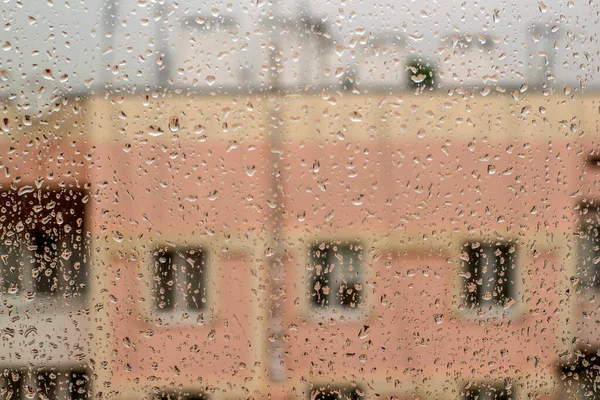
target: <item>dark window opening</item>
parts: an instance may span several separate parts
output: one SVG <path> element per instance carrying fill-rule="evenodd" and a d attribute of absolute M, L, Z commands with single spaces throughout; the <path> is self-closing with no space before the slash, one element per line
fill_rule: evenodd
<path fill-rule="evenodd" d="M 600 348 L 579 348 L 567 357 L 569 361 L 561 365 L 562 378 L 566 391 L 575 395 L 574 398 L 580 399 L 593 400 L 600 399 L 600 385 L 597 384 L 600 382 Z"/>
<path fill-rule="evenodd" d="M 587 159 L 587 163 L 590 168 L 600 169 L 600 154 L 590 154 Z"/>
<path fill-rule="evenodd" d="M 173 248 L 164 248 L 155 251 L 154 256 L 156 282 L 155 293 L 155 301 L 157 309 L 167 311 L 183 310 L 194 311 L 201 311 L 206 307 L 205 278 L 206 258 L 204 250 L 192 248 L 179 249 Z"/>
<path fill-rule="evenodd" d="M 316 400 L 356 400 L 363 399 L 364 395 L 361 389 L 357 387 L 347 386 L 335 386 L 333 387 L 327 386 L 323 387 L 317 387 L 312 390 L 309 398 Z"/>
<path fill-rule="evenodd" d="M 8 400 L 20 400 L 24 398 L 22 391 L 23 384 L 24 380 L 24 374 L 22 370 L 9 369 L 5 369 L 2 373 L 2 381 L 1 385 L 5 390 L 4 394 L 2 398 Z"/>
<path fill-rule="evenodd" d="M 334 308 L 349 309 L 356 308 L 362 300 L 362 286 L 361 277 L 363 257 L 362 248 L 359 244 L 344 244 L 323 243 L 310 247 L 310 261 L 312 268 L 312 272 L 309 278 L 309 288 L 311 296 L 311 303 L 314 308 Z"/>
<path fill-rule="evenodd" d="M 57 373 L 50 371 L 45 372 L 40 372 L 37 377 L 38 391 L 40 399 L 41 397 L 51 400 L 58 399 L 57 395 L 58 393 L 58 377 Z"/>
<path fill-rule="evenodd" d="M 580 207 L 581 212 L 579 229 L 576 234 L 578 251 L 578 274 L 581 285 L 585 288 L 600 289 L 600 215 L 598 207 L 590 204 L 582 204 Z"/>
<path fill-rule="evenodd" d="M 491 306 L 503 306 L 514 297 L 514 279 L 517 253 L 515 244 L 500 243 L 490 244 L 478 242 L 468 242 L 464 247 L 463 265 L 467 278 L 465 284 L 466 300 L 468 305 L 472 308 Z"/>
<path fill-rule="evenodd" d="M 71 371 L 45 368 L 29 374 L 25 368 L 9 368 L 2 370 L 0 377 L 0 386 L 2 389 L 2 400 L 23 400 L 27 398 L 35 398 L 51 400 L 67 399 L 70 400 L 82 400 L 91 398 L 89 391 L 89 376 L 83 369 L 75 369 Z"/>
<path fill-rule="evenodd" d="M 57 239 L 53 237 L 53 233 L 48 233 L 42 231 L 34 233 L 33 240 L 35 248 L 34 253 L 34 264 L 32 276 L 36 293 L 41 294 L 52 294 L 59 291 L 59 281 L 58 248 Z"/>
<path fill-rule="evenodd" d="M 85 293 L 87 278 L 87 256 L 89 236 L 85 226 L 85 208 L 88 199 L 84 191 L 70 189 L 52 190 L 28 191 L 19 195 L 19 191 L 9 190 L 0 191 L 0 210 L 2 214 L 0 221 L 0 278 L 3 293 L 18 295 L 28 292 L 41 295 L 64 296 L 74 297 Z"/>
<path fill-rule="evenodd" d="M 90 397 L 88 392 L 89 382 L 89 378 L 86 372 L 80 371 L 77 371 L 70 373 L 70 381 L 69 392 L 72 396 L 72 400 L 82 400 L 86 399 Z"/>
<path fill-rule="evenodd" d="M 499 385 L 495 386 L 481 385 L 476 387 L 471 387 L 465 390 L 464 394 L 463 399 L 468 400 L 512 400 L 514 397 L 511 389 L 507 389 Z"/>
<path fill-rule="evenodd" d="M 21 257 L 21 255 L 24 250 L 20 248 L 20 243 L 13 239 L 7 239 L 0 247 L 0 267 L 1 271 L 0 278 L 2 285 L 3 292 L 9 294 L 16 294 L 23 290 L 24 270 L 24 263 Z"/>

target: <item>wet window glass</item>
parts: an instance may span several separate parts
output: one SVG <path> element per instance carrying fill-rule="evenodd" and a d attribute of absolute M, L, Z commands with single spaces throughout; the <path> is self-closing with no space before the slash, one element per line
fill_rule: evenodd
<path fill-rule="evenodd" d="M 0 400 L 248 400 L 363 399 L 414 400 L 488 399 L 575 400 L 600 399 L 600 9 L 596 0 L 525 1 L 435 0 L 211 0 L 2 0 L 0 38 Z"/>

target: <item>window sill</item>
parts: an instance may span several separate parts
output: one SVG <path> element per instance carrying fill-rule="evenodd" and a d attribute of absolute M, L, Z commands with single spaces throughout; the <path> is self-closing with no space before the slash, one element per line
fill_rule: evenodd
<path fill-rule="evenodd" d="M 513 306 L 508 309 L 501 308 L 501 307 L 489 309 L 489 308 L 484 309 L 480 308 L 466 309 L 462 309 L 457 312 L 459 317 L 463 320 L 476 322 L 477 321 L 482 321 L 502 323 L 508 321 L 512 321 L 518 319 L 523 313 L 516 307 Z"/>
<path fill-rule="evenodd" d="M 347 310 L 339 310 L 335 309 L 331 310 L 323 309 L 313 309 L 308 310 L 305 316 L 305 319 L 311 321 L 333 321 L 343 323 L 355 323 L 367 319 L 367 310 L 364 308 L 358 308 Z"/>
<path fill-rule="evenodd" d="M 149 322 L 154 326 L 162 328 L 179 327 L 200 326 L 204 326 L 209 324 L 214 321 L 209 310 L 189 311 L 170 311 L 153 309 L 149 314 Z"/>
<path fill-rule="evenodd" d="M 64 309 L 77 308 L 87 303 L 87 299 L 85 295 L 80 295 L 73 297 L 67 297 L 60 295 L 35 295 L 30 298 L 26 298 L 25 296 L 20 294 L 10 295 L 3 294 L 2 296 L 7 305 L 12 306 L 17 310 L 36 310 L 34 312 L 51 314 L 56 313 L 64 313 Z"/>

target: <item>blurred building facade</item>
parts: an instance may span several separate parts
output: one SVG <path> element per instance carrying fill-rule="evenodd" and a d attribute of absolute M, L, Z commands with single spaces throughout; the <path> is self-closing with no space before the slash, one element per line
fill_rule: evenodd
<path fill-rule="evenodd" d="M 166 92 L 121 96 L 117 94 L 65 100 L 52 115 L 30 119 L 8 102 L 4 106 L 3 255 L 3 365 L 13 372 L 23 370 L 23 390 L 43 390 L 46 371 L 53 371 L 59 393 L 77 384 L 104 398 L 143 398 L 181 393 L 212 398 L 306 398 L 317 388 L 357 390 L 356 396 L 435 399 L 467 398 L 478 390 L 509 391 L 514 398 L 580 398 L 597 377 L 595 355 L 599 341 L 597 325 L 598 200 L 597 98 L 590 95 L 569 96 L 528 94 L 516 102 L 511 95 L 480 96 L 456 91 L 450 95 L 433 92 L 380 95 L 277 95 L 185 96 Z M 271 308 L 282 307 L 283 381 L 269 379 Z M 273 253 L 269 219 L 277 206 L 282 211 L 281 254 Z M 270 124 L 281 124 L 282 144 L 276 165 L 270 165 Z M 270 289 L 270 258 L 276 256 L 285 273 L 275 292 Z M 276 105 L 282 119 L 271 122 L 269 108 Z M 278 192 L 271 189 L 274 173 L 281 176 Z"/>
<path fill-rule="evenodd" d="M 410 89 L 409 46 L 401 35 L 360 32 L 347 48 L 337 46 L 326 24 L 306 13 L 297 20 L 277 22 L 277 40 L 246 44 L 235 18 L 200 14 L 155 35 L 141 31 L 137 39 L 115 29 L 113 36 L 151 42 L 158 50 L 146 54 L 120 40 L 108 54 L 134 53 L 156 67 L 153 84 L 138 84 L 152 75 L 125 62 L 110 63 L 108 88 L 65 97 L 56 92 L 44 102 L 32 103 L 24 93 L 10 94 L 2 104 L 1 166 L 2 248 L 2 386 L 21 397 L 140 399 L 144 398 L 275 399 L 383 398 L 416 399 L 578 399 L 598 397 L 598 330 L 600 160 L 598 138 L 598 95 L 568 88 L 556 94 L 546 81 L 537 85 L 500 85 L 505 66 L 495 64 L 495 38 L 481 34 L 451 37 L 452 49 L 436 69 L 435 87 Z M 168 25 L 169 8 L 146 12 Z M 174 54 L 165 43 L 184 37 Z M 281 359 L 281 377 L 270 373 Z"/>

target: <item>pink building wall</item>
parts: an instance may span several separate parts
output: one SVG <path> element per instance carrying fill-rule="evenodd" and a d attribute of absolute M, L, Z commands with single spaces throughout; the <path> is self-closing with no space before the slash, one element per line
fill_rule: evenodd
<path fill-rule="evenodd" d="M 519 398 L 561 398 L 558 354 L 572 350 L 572 339 L 599 344 L 595 305 L 571 287 L 568 279 L 575 273 L 572 234 L 577 222 L 576 204 L 583 199 L 600 199 L 600 172 L 585 165 L 586 155 L 598 149 L 594 98 L 582 97 L 577 103 L 534 97 L 518 102 L 507 99 L 469 99 L 471 114 L 466 113 L 461 102 L 449 112 L 446 96 L 408 97 L 398 104 L 393 98 L 383 105 L 376 96 L 346 96 L 335 105 L 320 99 L 281 100 L 283 140 L 278 167 L 283 198 L 273 196 L 268 100 L 242 98 L 153 101 L 159 112 L 134 97 L 119 105 L 96 98 L 84 104 L 82 113 L 61 122 L 76 127 L 53 146 L 34 140 L 3 140 L 8 183 L 18 174 L 24 184 L 41 176 L 90 188 L 89 220 L 95 257 L 91 267 L 91 340 L 98 368 L 95 390 L 111 398 L 144 398 L 152 389 L 209 391 L 215 398 L 306 398 L 311 383 L 357 383 L 370 398 L 395 395 L 401 398 L 457 398 L 466 382 L 513 380 Z M 162 327 L 152 312 L 148 256 L 154 247 L 165 242 L 205 247 L 209 254 L 210 284 L 205 322 L 164 320 Z M 365 301 L 360 318 L 343 321 L 316 317 L 308 306 L 306 248 L 319 240 L 361 241 L 365 252 Z M 460 309 L 460 246 L 464 241 L 500 236 L 518 241 L 519 255 L 516 302 L 503 316 L 485 320 Z M 284 243 L 282 297 L 277 300 L 283 309 L 282 336 L 286 381 L 269 381 L 268 327 L 273 298 L 269 255 L 271 204 L 281 206 Z M 150 123 L 186 111 L 180 132 L 151 137 L 145 132 Z M 520 112 L 524 104 L 544 104 L 551 112 L 524 118 Z M 206 139 L 192 132 L 192 126 L 205 119 Z M 359 123 L 346 117 L 355 110 L 364 117 Z M 53 131 L 49 126 L 35 126 L 22 131 Z M 562 126 L 576 116 L 578 130 Z M 124 123 L 118 114 L 121 109 L 128 117 Z"/>

